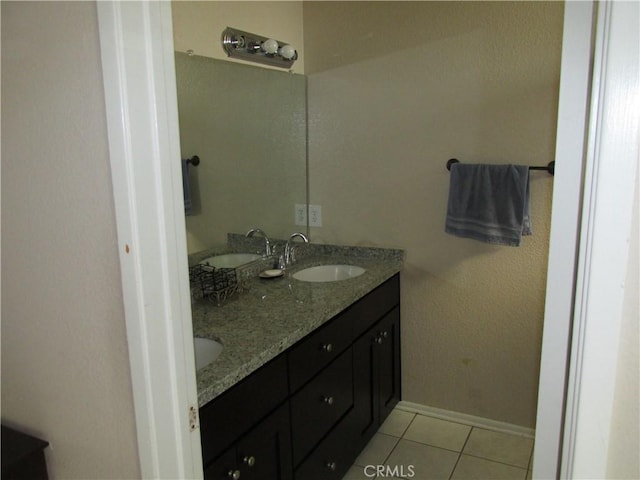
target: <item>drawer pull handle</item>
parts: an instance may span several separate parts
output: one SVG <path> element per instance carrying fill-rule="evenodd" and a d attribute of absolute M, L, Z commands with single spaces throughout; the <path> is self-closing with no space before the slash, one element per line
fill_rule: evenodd
<path fill-rule="evenodd" d="M 328 353 L 332 352 L 333 348 L 332 344 L 330 343 L 326 344 L 324 344 L 322 345 L 322 349 L 326 351 Z"/>
<path fill-rule="evenodd" d="M 255 465 L 256 461 L 254 456 L 245 456 L 243 459 L 243 463 L 248 466 L 251 467 L 252 467 Z"/>
<path fill-rule="evenodd" d="M 234 480 L 239 480 L 241 475 L 240 471 L 238 470 L 230 470 L 228 473 L 228 477 Z"/>
<path fill-rule="evenodd" d="M 326 466 L 329 470 L 334 471 L 336 470 L 337 466 L 335 462 L 328 462 L 326 465 Z"/>
<path fill-rule="evenodd" d="M 334 398 L 331 396 L 326 397 L 325 395 L 322 400 L 325 404 L 329 405 L 333 405 L 334 401 Z"/>

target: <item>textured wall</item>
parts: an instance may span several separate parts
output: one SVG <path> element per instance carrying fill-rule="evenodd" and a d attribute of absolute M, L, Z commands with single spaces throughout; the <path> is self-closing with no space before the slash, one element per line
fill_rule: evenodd
<path fill-rule="evenodd" d="M 2 423 L 17 426 L 50 441 L 46 453 L 51 479 L 91 478 L 136 478 L 140 477 L 116 237 L 115 219 L 110 174 L 96 9 L 95 2 L 2 2 Z"/>
<path fill-rule="evenodd" d="M 534 427 L 553 178 L 543 172 L 532 173 L 532 217 L 534 233 L 519 248 L 499 247 L 447 235 L 443 232 L 449 176 L 444 163 L 453 156 L 468 162 L 546 165 L 554 156 L 563 8 L 561 2 L 304 2 L 305 51 L 309 93 L 309 155 L 310 203 L 322 205 L 324 227 L 311 230 L 315 242 L 402 247 L 408 254 L 402 278 L 403 394 L 405 400 L 529 427 Z"/>

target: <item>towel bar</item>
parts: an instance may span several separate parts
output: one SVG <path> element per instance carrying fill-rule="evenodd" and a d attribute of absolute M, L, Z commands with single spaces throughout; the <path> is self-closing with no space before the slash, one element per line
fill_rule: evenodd
<path fill-rule="evenodd" d="M 551 161 L 547 166 L 529 166 L 529 170 L 543 170 L 547 171 L 550 175 L 554 175 L 555 171 L 555 161 Z M 459 160 L 452 158 L 447 161 L 446 167 L 449 172 L 451 169 L 451 165 L 455 163 L 459 163 Z"/>
<path fill-rule="evenodd" d="M 183 161 L 184 161 L 188 164 L 190 164 L 194 166 L 194 167 L 199 165 L 200 161 L 199 157 L 196 155 L 194 155 L 194 156 L 188 159 L 184 159 Z"/>

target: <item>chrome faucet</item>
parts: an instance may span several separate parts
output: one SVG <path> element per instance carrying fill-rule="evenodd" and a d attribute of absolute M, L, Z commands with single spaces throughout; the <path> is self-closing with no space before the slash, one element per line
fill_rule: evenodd
<path fill-rule="evenodd" d="M 285 246 L 284 257 L 284 266 L 285 268 L 296 262 L 295 261 L 295 256 L 293 244 L 293 240 L 297 237 L 302 239 L 304 243 L 309 243 L 307 236 L 299 232 L 296 232 L 291 235 L 287 241 Z"/>
<path fill-rule="evenodd" d="M 262 230 L 258 228 L 251 228 L 246 234 L 246 238 L 250 238 L 254 236 L 254 234 L 260 234 L 264 237 L 265 241 L 265 256 L 269 256 L 273 254 L 271 246 L 270 241 L 266 233 Z"/>

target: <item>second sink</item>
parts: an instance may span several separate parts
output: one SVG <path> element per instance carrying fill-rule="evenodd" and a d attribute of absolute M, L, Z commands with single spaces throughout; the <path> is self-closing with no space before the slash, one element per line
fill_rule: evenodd
<path fill-rule="evenodd" d="M 366 271 L 364 268 L 358 266 L 341 264 L 339 265 L 324 265 L 306 268 L 293 274 L 293 278 L 297 280 L 309 282 L 330 282 L 344 280 L 356 277 L 362 274 Z"/>
<path fill-rule="evenodd" d="M 218 341 L 205 338 L 195 337 L 194 340 L 194 347 L 196 370 L 199 370 L 211 363 L 222 353 L 223 347 Z"/>

